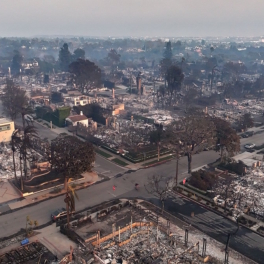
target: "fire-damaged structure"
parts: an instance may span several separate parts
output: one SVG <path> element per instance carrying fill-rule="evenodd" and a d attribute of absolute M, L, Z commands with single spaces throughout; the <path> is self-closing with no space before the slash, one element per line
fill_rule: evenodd
<path fill-rule="evenodd" d="M 177 220 L 177 226 L 172 216 L 165 212 L 162 216 L 157 208 L 150 208 L 147 202 L 139 201 L 120 200 L 115 203 L 113 201 L 96 211 L 92 210 L 83 213 L 78 219 L 71 222 L 71 228 L 67 229 L 67 225 L 61 224 L 61 232 L 76 242 L 79 246 L 63 259 L 60 263 L 117 263 L 205 263 L 223 263 L 219 260 L 224 260 L 224 254 L 220 248 L 224 246 L 219 243 L 200 233 L 190 227 L 186 227 L 184 222 Z M 229 259 L 238 264 L 244 256 L 234 254 L 231 251 Z M 247 259 L 247 263 L 252 263 Z"/>

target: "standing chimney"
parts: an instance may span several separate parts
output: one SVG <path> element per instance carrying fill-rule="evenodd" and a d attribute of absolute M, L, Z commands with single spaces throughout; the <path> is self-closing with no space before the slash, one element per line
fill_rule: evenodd
<path fill-rule="evenodd" d="M 141 93 L 141 80 L 140 73 L 139 73 L 136 79 L 137 87 L 138 95 L 142 94 Z"/>
<path fill-rule="evenodd" d="M 80 115 L 83 115 L 83 111 L 80 111 Z"/>
<path fill-rule="evenodd" d="M 112 98 L 115 99 L 115 91 L 113 87 L 112 92 Z"/>

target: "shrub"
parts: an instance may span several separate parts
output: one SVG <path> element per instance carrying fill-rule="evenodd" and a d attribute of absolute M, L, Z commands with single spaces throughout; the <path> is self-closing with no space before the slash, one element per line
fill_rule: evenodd
<path fill-rule="evenodd" d="M 237 162 L 231 162 L 227 164 L 222 163 L 218 166 L 221 168 L 224 168 L 226 170 L 231 171 L 237 174 L 241 175 L 243 174 L 244 166 L 245 166 L 243 162 L 241 161 Z"/>
<path fill-rule="evenodd" d="M 197 170 L 199 171 L 192 172 L 190 179 L 188 180 L 189 184 L 201 190 L 206 191 L 209 189 L 211 189 L 215 183 L 217 179 L 217 177 L 214 173 L 207 171 L 201 170 Z"/>
<path fill-rule="evenodd" d="M 62 189 L 59 187 L 55 187 L 51 192 L 50 190 L 50 194 L 55 194 L 60 193 Z"/>
<path fill-rule="evenodd" d="M 247 219 L 246 221 L 245 217 L 241 216 L 237 219 L 238 221 L 238 222 L 245 225 L 246 223 L 247 225 Z"/>
<path fill-rule="evenodd" d="M 77 186 L 76 183 L 72 183 L 71 186 L 74 190 Z"/>

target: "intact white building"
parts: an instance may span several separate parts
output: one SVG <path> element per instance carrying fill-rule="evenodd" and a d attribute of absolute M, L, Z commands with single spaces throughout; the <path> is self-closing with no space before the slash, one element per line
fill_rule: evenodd
<path fill-rule="evenodd" d="M 88 118 L 84 115 L 83 114 L 81 110 L 80 115 L 73 115 L 66 118 L 66 122 L 71 125 L 73 126 L 77 126 L 78 124 L 79 123 L 80 123 L 85 126 L 88 127 Z"/>
<path fill-rule="evenodd" d="M 9 142 L 11 141 L 12 135 L 14 131 L 14 123 L 13 121 L 6 118 L 0 118 L 0 143 L 3 142 Z"/>

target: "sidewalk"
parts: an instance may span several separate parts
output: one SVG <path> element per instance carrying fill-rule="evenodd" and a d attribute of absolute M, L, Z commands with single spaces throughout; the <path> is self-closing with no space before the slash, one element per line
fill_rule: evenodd
<path fill-rule="evenodd" d="M 60 259 L 70 252 L 70 246 L 71 246 L 76 249 L 77 245 L 67 237 L 60 233 L 60 227 L 56 227 L 56 223 L 53 223 L 53 224 L 43 228 L 35 231 L 37 234 L 29 238 L 29 242 L 39 241 L 42 244 L 52 253 Z M 1 255 L 18 248 L 21 247 L 21 241 L 19 241 L 1 249 L 0 252 Z"/>
<path fill-rule="evenodd" d="M 56 227 L 56 223 L 53 223 L 53 224 L 46 227 L 36 231 L 41 233 L 35 236 L 35 241 L 36 239 L 45 246 L 56 256 L 60 259 L 70 252 L 70 247 L 76 248 L 77 246 L 76 244 L 67 237 L 61 233 L 60 232 L 60 227 Z"/>
<path fill-rule="evenodd" d="M 65 185 L 61 184 L 63 185 L 55 186 L 62 189 L 60 192 L 52 194 L 50 192 L 56 188 L 54 187 L 40 191 L 30 195 L 26 196 L 23 200 L 8 204 L 9 208 L 12 210 L 22 207 L 30 205 L 40 201 L 42 201 L 52 197 L 55 197 L 64 193 L 63 186 Z M 81 174 L 85 177 L 82 179 L 78 180 L 74 182 L 77 186 L 76 188 L 77 190 L 88 186 L 93 184 L 99 180 L 101 180 L 97 174 L 92 172 L 91 173 L 87 173 Z"/>

